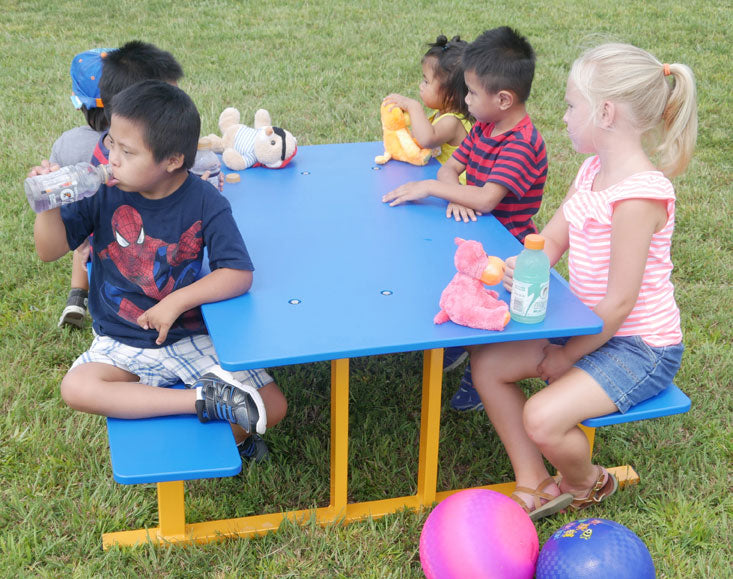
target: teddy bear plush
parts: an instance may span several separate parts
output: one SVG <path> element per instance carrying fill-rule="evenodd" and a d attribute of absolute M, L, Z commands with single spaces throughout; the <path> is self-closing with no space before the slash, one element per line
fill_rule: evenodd
<path fill-rule="evenodd" d="M 474 328 L 489 330 L 503 330 L 510 319 L 509 309 L 506 303 L 498 299 L 498 293 L 483 286 L 485 285 L 496 285 L 501 281 L 505 268 L 503 260 L 494 256 L 488 256 L 479 242 L 471 240 L 466 240 L 456 237 L 455 242 L 458 247 L 455 253 L 454 262 L 458 271 L 443 291 L 440 298 L 440 312 L 434 317 L 434 323 L 441 324 L 447 321 Z"/>
<path fill-rule="evenodd" d="M 239 171 L 255 166 L 261 166 L 273 169 L 283 168 L 292 160 L 297 151 L 297 141 L 291 133 L 281 128 L 272 126 L 271 118 L 269 112 L 264 109 L 260 109 L 255 113 L 254 128 L 240 123 L 240 112 L 236 108 L 228 107 L 219 115 L 219 126 L 222 136 L 212 134 L 201 138 L 210 140 L 213 150 L 222 154 L 222 160 L 229 169 Z"/>
<path fill-rule="evenodd" d="M 380 107 L 381 120 L 383 131 L 384 155 L 375 157 L 375 163 L 384 164 L 391 159 L 397 160 L 420 166 L 427 164 L 432 155 L 432 150 L 422 148 L 412 136 L 409 130 L 409 114 L 392 103 L 384 104 Z"/>

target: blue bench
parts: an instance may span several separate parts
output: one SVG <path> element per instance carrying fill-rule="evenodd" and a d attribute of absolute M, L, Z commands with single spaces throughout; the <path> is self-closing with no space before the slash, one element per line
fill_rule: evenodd
<path fill-rule="evenodd" d="M 672 384 L 657 395 L 631 408 L 625 413 L 616 412 L 603 416 L 585 420 L 582 424 L 588 427 L 597 427 L 642 420 L 684 413 L 690 409 L 691 402 L 688 396 L 675 385 Z"/>
<path fill-rule="evenodd" d="M 590 451 L 592 455 L 595 432 L 595 428 L 610 425 L 643 420 L 684 413 L 690 409 L 691 403 L 690 398 L 675 385 L 671 385 L 657 395 L 631 408 L 625 413 L 616 412 L 606 415 L 585 420 L 580 424 L 588 439 L 590 444 Z M 621 486 L 638 483 L 640 479 L 638 475 L 630 465 L 616 467 L 608 469 L 615 474 Z"/>
<path fill-rule="evenodd" d="M 145 543 L 205 542 L 217 538 L 227 526 L 225 520 L 189 524 L 185 522 L 184 480 L 233 476 L 240 472 L 242 465 L 229 424 L 225 422 L 200 423 L 194 414 L 131 420 L 107 418 L 110 452 L 114 479 L 121 484 L 157 483 L 159 527 L 107 533 L 103 534 L 103 547 L 106 549 L 113 545 L 132 545 Z M 618 412 L 584 421 L 581 426 L 589 440 L 592 454 L 595 427 L 666 416 L 687 412 L 691 405 L 690 400 L 677 386 L 671 385 L 658 395 L 632 408 L 625 415 Z M 636 484 L 640 478 L 630 465 L 608 469 L 616 475 L 621 485 Z M 281 517 L 263 516 L 261 523 L 276 529 Z M 240 534 L 242 525 L 232 520 L 231 535 Z M 456 491 L 437 492 L 437 500 L 441 500 Z M 503 483 L 504 489 L 496 489 L 510 493 L 515 483 Z"/>
<path fill-rule="evenodd" d="M 195 525 L 187 525 L 185 520 L 184 481 L 198 479 L 234 476 L 241 471 L 242 464 L 229 423 L 225 422 L 201 423 L 195 415 L 177 415 L 171 416 L 131 420 L 107 418 L 107 427 L 114 481 L 123 484 L 157 483 L 159 526 L 154 528 L 108 533 L 103 534 L 103 547 L 106 549 L 115 544 L 124 545 L 183 541 L 206 532 Z"/>

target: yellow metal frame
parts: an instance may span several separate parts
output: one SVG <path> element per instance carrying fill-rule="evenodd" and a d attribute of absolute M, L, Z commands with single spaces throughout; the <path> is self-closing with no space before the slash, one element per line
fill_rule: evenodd
<path fill-rule="evenodd" d="M 184 481 L 157 482 L 158 498 L 159 526 L 154 528 L 108 533 L 103 534 L 103 546 L 106 550 L 113 545 L 129 546 L 148 542 L 159 543 L 203 543 L 228 537 L 249 537 L 277 530 L 283 521 L 288 520 L 299 524 L 313 519 L 322 524 L 358 521 L 370 517 L 377 518 L 405 508 L 416 509 L 429 507 L 461 489 L 437 492 L 437 484 L 443 353 L 443 348 L 424 351 L 419 457 L 417 481 L 417 493 L 413 495 L 359 503 L 347 503 L 348 473 L 349 359 L 332 360 L 331 373 L 331 443 L 330 504 L 326 507 L 185 524 Z M 629 465 L 610 469 L 617 477 L 621 486 L 638 483 L 639 476 Z M 514 490 L 515 482 L 481 486 L 509 495 Z M 592 454 L 595 429 L 581 426 L 588 438 Z"/>

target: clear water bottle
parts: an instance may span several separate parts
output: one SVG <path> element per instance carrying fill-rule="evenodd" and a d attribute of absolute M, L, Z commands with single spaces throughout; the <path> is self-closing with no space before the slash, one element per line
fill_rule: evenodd
<path fill-rule="evenodd" d="M 542 322 L 545 318 L 548 300 L 550 269 L 549 257 L 543 251 L 545 241 L 542 236 L 535 234 L 528 234 L 524 240 L 524 249 L 517 258 L 514 271 L 510 305 L 510 314 L 513 321 L 529 324 Z"/>
<path fill-rule="evenodd" d="M 200 177 L 207 171 L 210 171 L 207 180 L 219 190 L 219 177 L 221 166 L 217 155 L 213 152 L 211 143 L 209 139 L 205 137 L 199 140 L 198 148 L 193 166 L 190 170 L 192 173 Z"/>
<path fill-rule="evenodd" d="M 102 184 L 106 184 L 112 177 L 111 168 L 107 165 L 101 165 L 95 166 L 87 162 L 77 164 L 64 167 L 56 171 L 27 178 L 25 182 L 25 193 L 30 205 L 37 214 L 54 208 L 64 204 L 72 203 L 95 194 Z"/>

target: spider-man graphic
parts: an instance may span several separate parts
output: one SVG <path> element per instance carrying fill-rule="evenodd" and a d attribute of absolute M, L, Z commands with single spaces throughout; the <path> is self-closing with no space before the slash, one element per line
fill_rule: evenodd
<path fill-rule="evenodd" d="M 146 235 L 141 215 L 132 207 L 124 204 L 116 209 L 111 220 L 115 240 L 97 254 L 101 260 L 110 259 L 125 278 L 140 288 L 145 295 L 159 301 L 172 292 L 184 278 L 190 278 L 198 273 L 200 265 L 197 261 L 186 264 L 190 260 L 196 260 L 202 250 L 201 221 L 196 221 L 181 235 L 178 243 L 168 243 Z M 104 297 L 119 307 L 118 314 L 123 318 L 134 323 L 144 310 L 125 297 L 120 296 L 120 290 L 106 283 L 103 291 Z"/>

